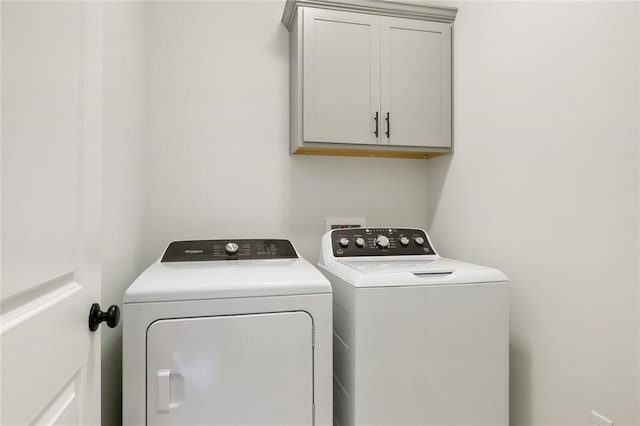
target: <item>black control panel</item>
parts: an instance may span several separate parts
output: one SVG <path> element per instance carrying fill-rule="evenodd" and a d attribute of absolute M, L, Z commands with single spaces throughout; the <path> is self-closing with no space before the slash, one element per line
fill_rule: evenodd
<path fill-rule="evenodd" d="M 181 241 L 173 242 L 169 245 L 164 254 L 161 262 L 219 261 L 230 260 L 271 259 L 296 258 L 298 257 L 292 244 L 289 240 L 269 239 L 262 240 L 258 239 L 239 239 L 237 240 L 207 240 Z"/>
<path fill-rule="evenodd" d="M 435 254 L 424 231 L 417 229 L 391 228 L 355 228 L 334 230 L 331 235 L 332 239 L 332 249 L 335 257 L 370 256 L 430 255 Z"/>

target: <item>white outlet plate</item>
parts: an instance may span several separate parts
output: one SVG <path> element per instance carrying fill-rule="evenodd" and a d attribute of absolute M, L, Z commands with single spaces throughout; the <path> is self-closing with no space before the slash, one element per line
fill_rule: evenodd
<path fill-rule="evenodd" d="M 361 217 L 359 218 L 325 218 L 325 232 L 338 228 L 345 228 L 366 227 L 366 218 Z"/>
<path fill-rule="evenodd" d="M 591 412 L 592 416 L 592 425 L 599 426 L 614 426 L 614 422 L 611 420 L 594 411 Z"/>

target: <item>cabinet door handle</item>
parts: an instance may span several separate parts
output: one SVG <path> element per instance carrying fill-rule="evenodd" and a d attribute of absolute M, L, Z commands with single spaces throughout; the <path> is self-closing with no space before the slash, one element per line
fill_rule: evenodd
<path fill-rule="evenodd" d="M 374 119 L 375 121 L 375 129 L 374 133 L 376 137 L 378 137 L 379 123 L 378 125 L 379 119 L 379 113 L 380 112 L 376 111 Z"/>
<path fill-rule="evenodd" d="M 390 115 L 388 111 L 385 119 L 387 123 L 387 129 L 385 133 L 388 139 L 390 136 Z"/>

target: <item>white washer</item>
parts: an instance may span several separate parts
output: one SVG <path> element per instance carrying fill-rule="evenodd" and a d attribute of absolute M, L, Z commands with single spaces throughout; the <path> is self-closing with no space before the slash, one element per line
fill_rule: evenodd
<path fill-rule="evenodd" d="M 507 278 L 498 270 L 442 258 L 435 252 L 425 232 L 419 229 L 382 228 L 332 230 L 323 236 L 319 267 L 332 283 L 334 302 L 334 416 L 336 425 L 439 425 L 508 425 L 508 297 Z"/>
<path fill-rule="evenodd" d="M 162 258 L 149 267 L 125 292 L 123 308 L 123 424 L 130 425 L 330 425 L 332 421 L 332 361 L 331 317 L 332 301 L 330 284 L 314 266 L 300 257 L 288 240 L 218 240 L 173 242 L 169 245 Z"/>

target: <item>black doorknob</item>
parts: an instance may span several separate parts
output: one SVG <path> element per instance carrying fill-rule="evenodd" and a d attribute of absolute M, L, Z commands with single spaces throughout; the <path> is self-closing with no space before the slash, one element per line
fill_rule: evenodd
<path fill-rule="evenodd" d="M 88 322 L 90 331 L 96 331 L 101 322 L 106 321 L 107 325 L 111 328 L 115 328 L 118 324 L 120 319 L 120 310 L 117 305 L 113 305 L 108 308 L 106 312 L 101 311 L 101 307 L 98 303 L 94 303 L 91 307 Z"/>

